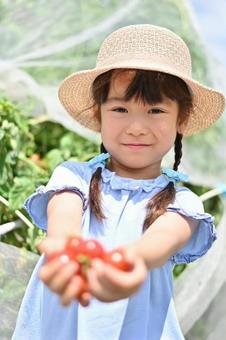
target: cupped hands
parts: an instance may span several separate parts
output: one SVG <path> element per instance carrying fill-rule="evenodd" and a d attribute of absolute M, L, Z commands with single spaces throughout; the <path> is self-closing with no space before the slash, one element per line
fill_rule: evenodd
<path fill-rule="evenodd" d="M 92 257 L 87 267 L 86 261 L 86 269 L 83 274 L 80 269 L 84 269 L 78 261 L 72 261 L 64 252 L 68 239 L 58 239 L 51 237 L 46 237 L 37 247 L 41 253 L 45 254 L 47 259 L 40 270 L 39 275 L 41 279 L 51 290 L 59 295 L 61 303 L 66 306 L 70 304 L 76 298 L 81 305 L 85 307 L 89 305 L 93 296 L 103 302 L 111 302 L 126 298 L 137 292 L 145 280 L 148 272 L 145 262 L 132 248 L 126 247 L 120 247 L 120 254 L 123 253 L 123 262 L 121 259 L 120 263 L 115 263 L 114 257 L 111 256 L 109 261 L 109 252 L 107 257 Z M 76 241 L 82 238 L 76 237 Z"/>

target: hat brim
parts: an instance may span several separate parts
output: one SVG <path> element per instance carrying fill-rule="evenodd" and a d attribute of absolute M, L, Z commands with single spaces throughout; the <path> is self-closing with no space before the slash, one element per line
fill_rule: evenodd
<path fill-rule="evenodd" d="M 126 68 L 131 69 L 139 69 L 157 71 L 167 73 L 178 77 L 184 80 L 189 87 L 193 95 L 193 108 L 183 134 L 188 136 L 198 132 L 210 126 L 220 117 L 224 110 L 225 104 L 225 99 L 222 93 L 213 89 L 203 85 L 196 81 L 179 73 L 175 72 L 175 69 L 171 69 L 166 65 L 155 63 L 150 63 L 144 66 L 144 62 L 140 60 L 128 63 L 128 59 L 127 61 L 103 67 L 80 71 L 73 74 L 64 79 L 59 88 L 59 98 L 66 111 L 78 122 L 87 128 L 100 133 L 100 125 L 94 114 L 93 106 L 94 106 L 91 89 L 93 82 L 97 76 L 112 69 Z"/>

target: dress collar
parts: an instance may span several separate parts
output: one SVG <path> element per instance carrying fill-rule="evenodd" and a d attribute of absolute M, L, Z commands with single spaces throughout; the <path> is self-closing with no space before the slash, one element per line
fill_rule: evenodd
<path fill-rule="evenodd" d="M 113 190 L 114 189 L 139 190 L 143 190 L 146 192 L 150 192 L 154 187 L 165 188 L 170 181 L 174 183 L 188 181 L 188 177 L 186 174 L 173 170 L 169 168 L 162 168 L 161 171 L 162 174 L 154 179 L 137 179 L 129 178 L 118 176 L 115 172 L 108 170 L 105 166 L 106 159 L 110 158 L 110 153 L 103 153 L 88 161 L 89 167 L 95 171 L 98 167 L 102 167 L 102 178 L 104 183 L 109 182 Z"/>
<path fill-rule="evenodd" d="M 112 189 L 117 189 L 132 190 L 149 192 L 153 190 L 153 188 L 162 188 L 166 187 L 169 182 L 169 179 L 164 175 L 163 174 L 154 179 L 136 179 L 118 176 L 115 172 L 111 171 L 106 168 L 105 168 L 103 169 L 102 170 L 102 179 L 104 183 L 109 183 Z"/>

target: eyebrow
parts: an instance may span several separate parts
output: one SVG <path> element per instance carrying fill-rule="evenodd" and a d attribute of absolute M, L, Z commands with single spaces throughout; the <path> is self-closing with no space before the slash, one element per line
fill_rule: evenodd
<path fill-rule="evenodd" d="M 127 101 L 122 97 L 111 97 L 107 99 L 106 103 L 110 103 L 114 101 L 118 101 L 125 102 Z"/>

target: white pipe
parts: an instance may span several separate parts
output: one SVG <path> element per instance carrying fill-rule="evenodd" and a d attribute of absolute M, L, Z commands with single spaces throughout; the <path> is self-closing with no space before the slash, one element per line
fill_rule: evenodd
<path fill-rule="evenodd" d="M 23 224 L 21 220 L 18 220 L 10 222 L 0 225 L 0 236 L 5 234 L 15 229 L 19 228 L 24 225 Z"/>

